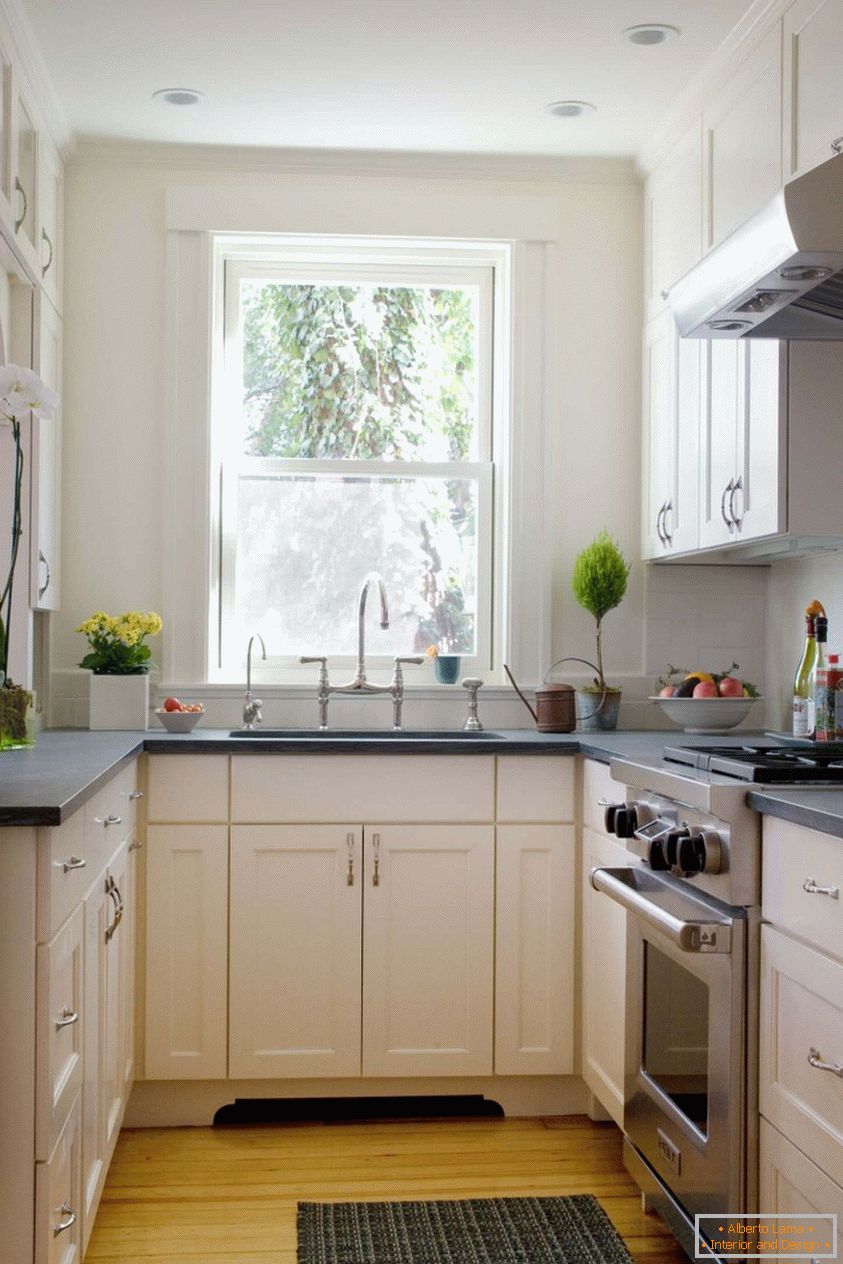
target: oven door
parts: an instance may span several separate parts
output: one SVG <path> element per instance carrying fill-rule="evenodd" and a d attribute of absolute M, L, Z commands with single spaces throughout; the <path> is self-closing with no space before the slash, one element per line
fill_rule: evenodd
<path fill-rule="evenodd" d="M 593 886 L 627 908 L 628 941 L 627 1010 L 629 1062 L 627 1073 L 624 1130 L 631 1144 L 688 1214 L 748 1211 L 746 1204 L 746 1045 L 747 921 L 745 912 L 699 896 L 689 884 L 642 869 L 595 869 L 590 876 Z"/>

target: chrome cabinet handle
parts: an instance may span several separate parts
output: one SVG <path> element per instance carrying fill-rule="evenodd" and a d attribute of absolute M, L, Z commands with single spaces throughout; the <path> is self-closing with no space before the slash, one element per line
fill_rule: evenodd
<path fill-rule="evenodd" d="M 831 148 L 835 153 L 839 153 L 843 152 L 843 135 L 831 140 Z"/>
<path fill-rule="evenodd" d="M 839 899 L 839 888 L 835 886 L 828 886 L 818 885 L 814 878 L 810 877 L 803 881 L 802 888 L 806 893 L 811 894 L 823 895 L 835 900 Z"/>
<path fill-rule="evenodd" d="M 353 868 L 354 862 L 354 847 L 355 837 L 353 833 L 349 832 L 346 839 L 347 845 L 347 876 L 346 880 L 348 886 L 354 886 L 354 872 Z"/>
<path fill-rule="evenodd" d="M 26 219 L 28 210 L 28 200 L 26 192 L 18 176 L 15 176 L 15 189 L 21 196 L 23 200 L 23 208 L 19 218 L 15 220 L 14 230 L 17 233 Z"/>
<path fill-rule="evenodd" d="M 42 264 L 41 271 L 43 278 L 49 270 L 53 262 L 54 256 L 54 251 L 52 242 L 49 236 L 42 227 L 41 237 L 43 242 L 49 247 L 49 256 L 46 264 Z"/>
<path fill-rule="evenodd" d="M 68 1007 L 64 1007 L 59 1017 L 55 1019 L 55 1026 L 57 1030 L 70 1026 L 78 1022 L 79 1018 L 79 1014 Z"/>
<path fill-rule="evenodd" d="M 65 874 L 71 871 L 85 868 L 88 862 L 83 858 L 81 858 L 71 855 L 71 857 L 62 863 L 62 869 Z"/>
<path fill-rule="evenodd" d="M 143 791 L 136 790 L 129 792 L 128 797 L 129 801 L 133 801 L 141 799 L 145 796 Z"/>
<path fill-rule="evenodd" d="M 143 845 L 140 841 L 136 840 L 132 840 L 129 844 L 127 849 L 129 853 L 140 850 L 142 849 Z"/>
<path fill-rule="evenodd" d="M 667 540 L 662 528 L 662 516 L 665 512 L 666 507 L 663 503 L 658 512 L 656 522 L 656 530 L 660 540 L 663 545 L 667 545 Z"/>
<path fill-rule="evenodd" d="M 110 875 L 106 880 L 106 892 L 113 902 L 115 911 L 114 916 L 114 921 L 106 928 L 105 935 L 105 939 L 106 943 L 110 942 L 122 920 L 124 906 L 119 890 L 113 878 Z"/>
<path fill-rule="evenodd" d="M 38 562 L 46 566 L 46 578 L 43 585 L 38 587 L 38 599 L 42 599 L 50 585 L 51 579 L 51 572 L 48 560 L 44 555 L 43 551 L 39 549 Z"/>
<path fill-rule="evenodd" d="M 380 835 L 376 832 L 372 837 L 374 863 L 372 885 L 376 887 L 380 885 L 380 877 L 379 873 L 380 861 Z"/>
<path fill-rule="evenodd" d="M 843 1079 L 843 1063 L 829 1063 L 823 1060 L 820 1051 L 812 1046 L 807 1057 L 807 1061 L 813 1068 L 831 1073 L 839 1078 Z"/>
<path fill-rule="evenodd" d="M 726 509 L 726 498 L 734 491 L 734 480 L 730 480 L 726 486 L 721 497 L 721 515 L 730 532 L 734 530 L 734 522 L 727 516 Z"/>
<path fill-rule="evenodd" d="M 123 823 L 122 817 L 110 813 L 104 818 L 103 823 L 104 827 Z"/>
<path fill-rule="evenodd" d="M 57 1237 L 63 1232 L 71 1228 L 76 1222 L 77 1216 L 68 1203 L 63 1202 L 57 1210 L 66 1218 L 59 1221 L 59 1223 L 53 1226 L 53 1234 Z"/>
<path fill-rule="evenodd" d="M 742 491 L 742 477 L 739 477 L 734 483 L 729 498 L 729 514 L 736 528 L 740 529 L 742 523 L 743 513 L 739 518 L 735 509 L 735 497 L 738 491 Z"/>
<path fill-rule="evenodd" d="M 673 535 L 673 530 L 668 530 L 667 523 L 667 515 L 673 512 L 672 499 L 665 504 L 663 511 L 663 529 L 666 543 L 668 544 L 672 543 Z"/>

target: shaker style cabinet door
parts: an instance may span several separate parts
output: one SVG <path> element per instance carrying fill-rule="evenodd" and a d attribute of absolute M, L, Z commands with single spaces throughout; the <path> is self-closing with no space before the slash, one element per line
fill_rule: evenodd
<path fill-rule="evenodd" d="M 680 341 L 672 314 L 668 310 L 648 324 L 645 332 L 643 378 L 642 522 L 642 554 L 645 559 L 663 557 L 694 549 L 697 545 L 697 472 L 700 392 L 699 387 L 700 344 L 693 340 Z"/>
<path fill-rule="evenodd" d="M 784 181 L 802 174 L 832 157 L 836 151 L 834 143 L 843 146 L 843 98 L 840 75 L 840 51 L 843 46 L 843 6 L 839 0 L 796 0 L 784 14 Z"/>
<path fill-rule="evenodd" d="M 363 884 L 360 825 L 232 825 L 231 832 L 230 1010 L 229 1071 L 230 1078 L 360 1076 L 361 984 L 361 913 Z"/>
<path fill-rule="evenodd" d="M 228 886 L 228 827 L 223 825 L 174 825 L 147 825 L 146 840 L 146 978 L 144 1078 L 149 1079 L 218 1079 L 226 1077 L 227 1056 Z M 164 757 L 179 765 L 185 761 L 177 757 Z"/>
<path fill-rule="evenodd" d="M 59 406 L 52 418 L 32 418 L 32 434 L 31 505 L 30 605 L 33 609 L 54 610 L 60 608 L 60 587 L 62 408 L 60 399 Z M 46 384 L 61 397 L 62 383 L 62 321 L 43 292 L 38 292 L 35 301 L 35 350 L 34 367 Z"/>
<path fill-rule="evenodd" d="M 648 319 L 652 319 L 663 311 L 666 305 L 665 292 L 700 259 L 702 252 L 702 143 L 700 122 L 698 118 L 693 126 L 683 135 L 648 179 L 645 190 L 646 273 L 645 282 Z"/>
<path fill-rule="evenodd" d="M 493 1068 L 494 828 L 489 825 L 365 825 L 363 1064 L 364 1076 L 491 1075 Z"/>

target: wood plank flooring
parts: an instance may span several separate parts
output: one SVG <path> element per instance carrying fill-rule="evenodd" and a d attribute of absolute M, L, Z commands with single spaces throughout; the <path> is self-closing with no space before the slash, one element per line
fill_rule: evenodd
<path fill-rule="evenodd" d="M 687 1264 L 687 1259 L 656 1217 L 642 1213 L 639 1193 L 622 1166 L 620 1134 L 613 1124 L 596 1124 L 583 1117 L 568 1118 L 318 1124 L 227 1128 L 125 1130 L 118 1141 L 85 1264 L 294 1264 L 296 1260 L 296 1201 L 336 1201 L 593 1193 L 597 1197 L 639 1264 Z"/>

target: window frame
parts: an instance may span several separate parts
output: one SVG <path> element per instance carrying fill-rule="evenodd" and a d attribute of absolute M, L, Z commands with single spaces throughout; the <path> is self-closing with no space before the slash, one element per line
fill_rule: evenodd
<path fill-rule="evenodd" d="M 488 679 L 498 670 L 504 620 L 494 596 L 502 591 L 507 535 L 505 481 L 500 470 L 510 435 L 505 385 L 509 372 L 507 304 L 509 251 L 505 244 L 346 238 L 294 238 L 277 234 L 257 239 L 219 237 L 216 242 L 213 276 L 213 325 L 210 373 L 210 570 L 208 591 L 207 682 L 220 683 L 240 676 L 246 647 L 239 644 L 234 606 L 234 540 L 238 479 L 262 469 L 269 475 L 306 471 L 316 476 L 348 470 L 377 477 L 466 477 L 476 481 L 478 498 L 476 654 L 462 657 L 465 668 Z M 242 431 L 224 423 L 241 406 L 236 385 L 242 381 L 242 343 L 239 325 L 241 279 L 280 279 L 291 282 L 471 285 L 478 288 L 478 396 L 476 460 L 455 462 L 323 460 L 242 456 Z M 260 672 L 266 685 L 309 682 L 313 670 L 301 667 L 296 656 L 268 654 Z M 368 654 L 367 663 L 375 675 L 392 667 L 392 655 Z M 329 654 L 330 664 L 341 670 L 353 667 L 353 655 Z M 322 652 L 303 643 L 302 652 Z"/>

